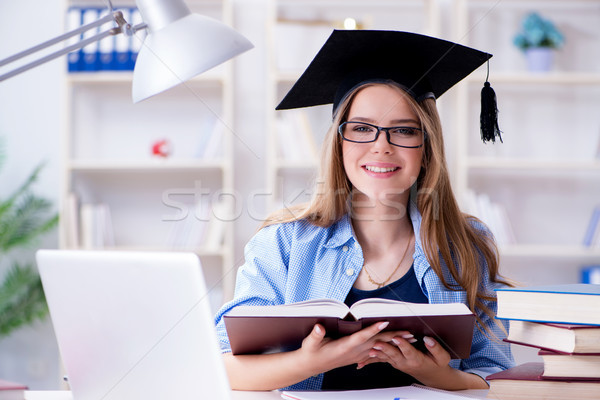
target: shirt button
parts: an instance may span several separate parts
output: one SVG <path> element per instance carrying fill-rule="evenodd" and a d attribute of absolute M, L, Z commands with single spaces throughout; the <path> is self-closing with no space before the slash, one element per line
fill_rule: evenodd
<path fill-rule="evenodd" d="M 346 271 L 346 275 L 348 276 L 352 276 L 354 274 L 354 270 L 352 269 L 347 269 Z"/>
<path fill-rule="evenodd" d="M 347 248 L 349 247 L 345 245 L 342 247 L 342 251 L 345 252 L 347 252 L 349 248 Z"/>

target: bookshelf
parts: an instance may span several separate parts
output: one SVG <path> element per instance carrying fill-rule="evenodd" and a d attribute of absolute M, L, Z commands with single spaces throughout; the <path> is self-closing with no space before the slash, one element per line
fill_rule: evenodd
<path fill-rule="evenodd" d="M 600 141 L 600 118 L 594 111 L 600 98 L 600 70 L 596 64 L 586 61 L 600 56 L 597 46 L 598 32 L 592 28 L 600 22 L 600 2 L 591 0 L 571 1 L 506 1 L 496 5 L 493 1 L 455 0 L 453 4 L 454 40 L 495 54 L 490 63 L 490 81 L 498 97 L 500 127 L 503 132 L 504 143 L 481 145 L 478 132 L 479 93 L 485 78 L 485 66 L 473 74 L 455 90 L 456 114 L 452 128 L 452 136 L 456 142 L 451 155 L 454 167 L 453 182 L 459 201 L 464 202 L 464 194 L 469 190 L 487 194 L 505 208 L 514 230 L 516 241 L 501 248 L 501 272 L 526 284 L 550 284 L 579 281 L 579 269 L 586 264 L 600 264 L 600 251 L 582 246 L 585 231 L 594 208 L 600 201 L 600 159 L 597 154 Z M 523 16 L 533 9 L 553 21 L 566 37 L 565 45 L 555 54 L 555 65 L 550 72 L 527 72 L 524 55 L 512 44 L 512 38 L 519 29 Z"/>
<path fill-rule="evenodd" d="M 346 20 L 351 17 L 359 28 L 403 30 L 435 35 L 439 33 L 441 16 L 437 0 L 416 1 L 410 0 L 379 0 L 367 2 L 356 0 L 295 1 L 291 0 L 267 0 L 266 45 L 272 51 L 267 52 L 266 111 L 267 141 L 267 184 L 270 195 L 267 206 L 269 212 L 291 205 L 309 201 L 312 194 L 309 189 L 316 178 L 321 144 L 331 120 L 331 105 L 319 106 L 298 110 L 275 111 L 276 106 L 314 57 L 333 29 L 344 29 Z M 302 126 L 292 126 L 292 136 L 299 138 L 310 136 L 316 151 L 300 152 L 301 156 L 286 157 L 283 149 L 293 147 L 303 147 L 306 141 L 283 139 L 282 128 L 280 119 L 299 113 L 309 123 Z"/>
<path fill-rule="evenodd" d="M 229 270 L 233 264 L 233 232 L 232 227 L 233 161 L 231 132 L 233 125 L 233 84 L 232 63 L 228 62 L 179 86 L 134 105 L 131 99 L 132 71 L 68 72 L 65 64 L 66 99 L 62 143 L 63 184 L 61 190 L 60 248 L 85 248 L 84 243 L 93 243 L 88 246 L 114 250 L 171 251 L 189 251 L 198 254 L 202 261 L 207 284 L 211 289 L 211 305 L 215 309 L 232 296 L 235 276 Z M 185 3 L 195 12 L 222 20 L 231 26 L 233 8 L 230 0 L 192 0 Z M 109 211 L 109 224 L 83 218 L 80 211 L 90 205 L 104 205 Z M 74 7 L 106 7 L 101 0 L 64 0 L 64 10 Z M 152 144 L 160 140 L 167 140 L 171 152 L 166 158 L 152 155 Z M 111 239 L 99 244 L 82 237 L 102 230 Z M 133 0 L 113 1 L 115 9 L 136 7 Z"/>

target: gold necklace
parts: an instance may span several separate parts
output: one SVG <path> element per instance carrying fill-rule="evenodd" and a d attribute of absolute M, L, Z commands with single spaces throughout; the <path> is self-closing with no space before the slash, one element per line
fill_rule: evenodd
<path fill-rule="evenodd" d="M 409 247 L 413 237 L 409 237 L 409 240 L 407 241 L 407 245 L 402 258 L 394 270 L 388 277 L 387 279 L 382 282 L 380 282 L 374 281 L 369 272 L 366 264 L 364 264 L 364 269 L 367 275 L 369 282 L 377 286 L 378 289 L 386 285 L 388 282 L 397 271 L 402 263 L 402 262 L 406 256 Z"/>

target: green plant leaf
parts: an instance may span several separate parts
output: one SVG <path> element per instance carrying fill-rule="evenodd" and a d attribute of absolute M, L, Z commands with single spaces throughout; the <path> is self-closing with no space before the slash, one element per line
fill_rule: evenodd
<path fill-rule="evenodd" d="M 48 311 L 42 286 L 39 276 L 31 265 L 21 266 L 15 263 L 8 272 L 0 288 L 0 337 L 7 335 L 16 329 L 22 326 L 44 318 L 48 313 Z"/>
<path fill-rule="evenodd" d="M 24 182 L 6 199 L 0 200 L 0 249 L 2 258 L 10 257 L 9 252 L 20 247 L 31 245 L 41 234 L 48 232 L 56 226 L 58 221 L 58 216 L 53 210 L 53 206 L 51 202 L 32 193 L 31 186 L 37 179 L 44 164 L 39 164 Z M 35 268 L 25 262 L 17 263 L 5 262 L 12 267 L 4 275 L 4 279 L 0 284 L 0 337 L 5 336 L 20 327 L 31 323 L 46 316 L 48 311 L 41 282 Z M 0 162 L 2 162 L 3 147 L 0 142 Z"/>

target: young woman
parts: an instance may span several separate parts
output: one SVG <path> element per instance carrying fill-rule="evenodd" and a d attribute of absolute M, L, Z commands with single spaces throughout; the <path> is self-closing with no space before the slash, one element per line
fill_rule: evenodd
<path fill-rule="evenodd" d="M 317 193 L 310 204 L 273 216 L 248 244 L 245 250 L 246 261 L 238 273 L 235 298 L 221 309 L 215 318 L 232 389 L 267 390 L 279 388 L 337 390 L 408 385 L 415 382 L 443 389 L 487 388 L 485 376 L 513 365 L 509 347 L 500 340 L 505 334 L 501 324 L 493 320 L 496 307 L 493 289 L 506 283 L 498 276 L 497 250 L 490 232 L 476 219 L 461 213 L 451 190 L 446 164 L 441 126 L 434 99 L 436 89 L 427 84 L 416 85 L 412 78 L 406 81 L 406 71 L 389 73 L 360 66 L 350 74 L 344 74 L 334 99 L 334 119 L 323 146 L 323 158 Z M 450 354 L 432 338 L 423 338 L 427 353 L 418 350 L 410 344 L 416 340 L 409 331 L 385 331 L 386 321 L 381 321 L 350 336 L 335 340 L 327 338 L 324 328 L 317 324 L 298 350 L 271 354 L 231 356 L 222 316 L 238 304 L 267 305 L 290 303 L 317 298 L 329 298 L 345 301 L 348 305 L 366 297 L 382 297 L 418 303 L 464 302 L 475 313 L 477 320 L 470 358 L 452 361 Z M 337 30 L 328 41 L 348 49 L 346 64 L 358 59 L 379 62 L 367 49 L 388 40 L 392 47 L 400 40 L 422 40 L 422 36 L 395 32 L 360 31 L 350 34 Z M 325 45 L 307 72 L 317 63 L 318 73 L 326 75 L 323 63 L 339 70 L 340 60 L 332 60 Z M 356 51 L 357 39 L 368 38 Z M 465 67 L 470 72 L 479 65 Z"/>

